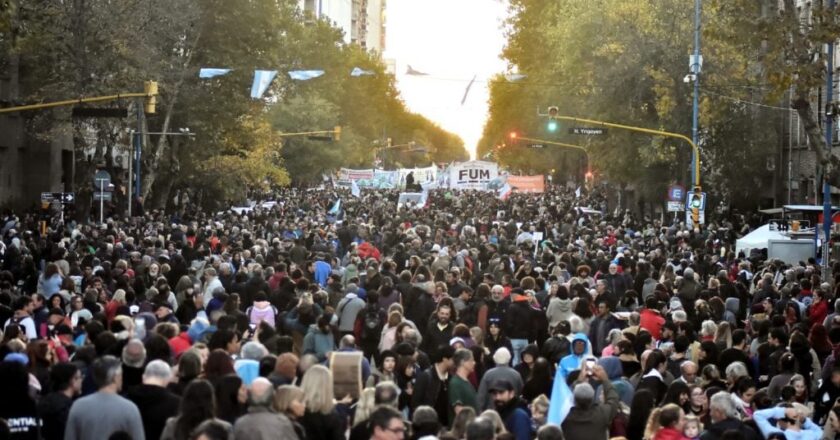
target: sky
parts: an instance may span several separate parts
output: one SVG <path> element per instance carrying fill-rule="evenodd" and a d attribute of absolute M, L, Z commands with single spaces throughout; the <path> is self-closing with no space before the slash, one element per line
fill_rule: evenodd
<path fill-rule="evenodd" d="M 428 118 L 447 130 L 459 135 L 473 158 L 488 114 L 488 79 L 496 73 L 505 71 L 505 63 L 500 57 L 505 41 L 502 29 L 507 7 L 503 0 L 386 0 L 386 44 L 384 58 L 395 60 L 397 86 L 409 109 Z M 461 101 L 472 77 L 477 77 L 463 105 Z M 429 76 L 406 75 L 408 66 Z M 395 144 L 411 140 L 394 139 Z"/>

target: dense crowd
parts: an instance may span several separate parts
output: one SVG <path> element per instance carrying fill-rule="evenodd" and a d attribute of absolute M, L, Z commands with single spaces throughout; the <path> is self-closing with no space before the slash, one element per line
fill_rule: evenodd
<path fill-rule="evenodd" d="M 133 218 L 111 217 L 103 224 L 53 222 L 41 236 L 36 215 L 3 214 L 0 247 L 0 439 L 296 439 L 571 439 L 683 440 L 836 439 L 840 421 L 840 305 L 836 279 L 823 279 L 814 260 L 791 265 L 757 254 L 735 255 L 733 242 L 750 227 L 738 216 L 697 229 L 622 212 L 608 213 L 604 197 L 552 186 L 543 194 L 515 194 L 502 201 L 492 192 L 431 191 L 424 207 L 398 207 L 396 191 L 364 192 L 359 198 L 342 189 L 288 189 L 274 194 L 272 208 L 212 214 L 188 206 L 173 214 L 153 210 Z"/>

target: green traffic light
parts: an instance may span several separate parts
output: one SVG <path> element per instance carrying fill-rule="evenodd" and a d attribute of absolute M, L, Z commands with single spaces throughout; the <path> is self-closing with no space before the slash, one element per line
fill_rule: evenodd
<path fill-rule="evenodd" d="M 700 208 L 701 206 L 701 201 L 700 197 L 696 196 L 695 195 L 692 199 L 691 204 L 692 208 Z"/>
<path fill-rule="evenodd" d="M 557 121 L 553 120 L 548 121 L 547 130 L 551 132 L 555 132 L 557 130 L 558 126 L 558 125 Z"/>

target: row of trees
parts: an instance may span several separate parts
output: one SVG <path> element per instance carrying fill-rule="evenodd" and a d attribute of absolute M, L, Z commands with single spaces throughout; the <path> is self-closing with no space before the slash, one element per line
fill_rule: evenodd
<path fill-rule="evenodd" d="M 428 155 L 412 159 L 425 162 L 459 160 L 467 156 L 461 139 L 407 110 L 381 60 L 355 45 L 343 44 L 341 31 L 300 11 L 295 0 L 51 0 L 38 1 L 0 0 L 0 53 L 8 54 L 3 70 L 19 69 L 22 100 L 27 102 L 140 90 L 145 79 L 159 81 L 158 113 L 143 117 L 144 132 L 170 132 L 187 126 L 196 137 L 146 136 L 143 160 L 143 194 L 149 207 L 165 207 L 178 195 L 209 205 L 240 197 L 249 190 L 293 183 L 315 183 L 322 174 L 341 166 L 372 166 L 375 150 L 388 136 L 399 142 L 415 141 L 428 149 Z M 90 177 L 100 161 L 113 170 L 111 151 L 130 148 L 129 129 L 137 126 L 134 116 L 127 119 L 71 119 L 69 109 L 28 114 L 27 130 L 46 139 L 71 134 L 77 155 L 75 188 L 82 202 L 91 191 Z M 254 69 L 276 69 L 280 72 L 263 100 L 253 100 L 248 96 Z M 344 127 L 340 142 L 327 143 L 300 138 L 282 138 L 278 133 L 333 129 L 336 124 Z M 292 82 L 284 72 L 297 69 L 325 69 L 325 76 L 305 82 Z M 236 69 L 228 75 L 207 80 L 197 78 L 200 67 L 226 67 Z M 355 66 L 375 72 L 372 76 L 352 77 L 348 74 Z M 113 173 L 117 185 L 124 183 L 118 173 Z"/>
<path fill-rule="evenodd" d="M 513 69 L 528 76 L 520 82 L 510 82 L 499 76 L 491 84 L 490 116 L 479 145 L 479 156 L 494 155 L 501 163 L 522 171 L 580 173 L 579 151 L 529 150 L 523 145 L 511 144 L 507 136 L 510 131 L 588 146 L 596 175 L 622 186 L 633 185 L 648 202 L 660 203 L 667 185 L 675 181 L 687 183 L 691 149 L 678 141 L 613 130 L 601 138 L 568 135 L 569 124 L 561 123 L 555 134 L 546 131 L 546 118 L 537 116 L 535 110 L 557 104 L 560 114 L 610 121 L 680 133 L 691 134 L 692 84 L 684 82 L 693 48 L 694 1 L 629 0 L 618 2 L 606 0 L 574 1 L 511 0 L 511 17 L 507 23 L 508 43 L 502 55 Z M 825 72 L 824 44 L 838 38 L 837 13 L 823 1 L 810 2 L 810 10 L 797 9 L 796 0 L 704 0 L 702 34 L 704 63 L 701 82 L 700 125 L 704 187 L 727 201 L 748 200 L 754 205 L 757 191 L 781 176 L 768 169 L 768 160 L 778 162 L 780 146 L 787 143 L 787 118 L 796 110 L 814 147 L 825 147 L 819 126 L 818 96 Z M 826 164 L 833 159 L 820 156 Z"/>

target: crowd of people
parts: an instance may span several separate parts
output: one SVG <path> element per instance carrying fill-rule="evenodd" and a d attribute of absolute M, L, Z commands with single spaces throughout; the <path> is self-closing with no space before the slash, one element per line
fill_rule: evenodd
<path fill-rule="evenodd" d="M 814 260 L 789 264 L 759 254 L 735 255 L 734 241 L 751 227 L 740 217 L 710 222 L 701 229 L 623 212 L 608 213 L 604 197 L 551 185 L 544 194 L 514 194 L 502 201 L 493 192 L 434 190 L 423 207 L 397 207 L 397 191 L 368 191 L 356 197 L 341 189 L 286 189 L 274 194 L 272 208 L 210 213 L 189 206 L 177 212 L 150 211 L 133 218 L 110 217 L 105 223 L 54 223 L 40 235 L 37 215 L 4 213 L 0 225 L 0 438 L 23 439 L 422 439 L 718 440 L 835 439 L 840 425 L 840 301 L 837 279 L 823 279 Z"/>

